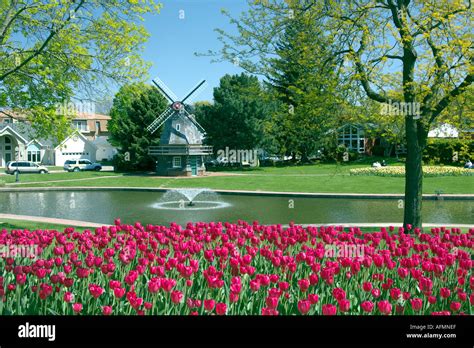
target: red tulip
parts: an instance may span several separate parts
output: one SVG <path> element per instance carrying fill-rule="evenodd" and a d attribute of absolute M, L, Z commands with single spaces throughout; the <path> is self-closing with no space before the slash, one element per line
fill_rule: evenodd
<path fill-rule="evenodd" d="M 393 288 L 391 289 L 390 290 L 390 295 L 393 300 L 398 300 L 400 298 L 401 294 L 401 290 L 397 288 Z"/>
<path fill-rule="evenodd" d="M 307 279 L 302 279 L 298 280 L 298 285 L 300 289 L 302 292 L 306 292 L 308 289 L 310 285 L 310 281 Z"/>
<path fill-rule="evenodd" d="M 458 312 L 461 307 L 461 303 L 459 302 L 454 301 L 450 303 L 450 309 L 454 312 Z"/>
<path fill-rule="evenodd" d="M 269 308 L 273 309 L 277 308 L 278 304 L 278 297 L 267 297 L 266 300 L 266 304 Z"/>
<path fill-rule="evenodd" d="M 311 307 L 311 302 L 307 300 L 302 300 L 298 301 L 298 309 L 301 314 L 303 314 L 303 315 L 308 313 Z"/>
<path fill-rule="evenodd" d="M 110 306 L 102 306 L 102 311 L 103 315 L 106 315 L 107 316 L 112 314 L 112 307 Z"/>
<path fill-rule="evenodd" d="M 342 300 L 346 298 L 346 294 L 344 290 L 341 288 L 334 288 L 332 292 L 333 295 L 336 300 L 338 301 Z"/>
<path fill-rule="evenodd" d="M 76 313 L 80 313 L 82 311 L 83 305 L 80 303 L 76 303 L 72 305 L 73 311 Z"/>
<path fill-rule="evenodd" d="M 310 301 L 312 305 L 316 304 L 318 302 L 319 298 L 317 294 L 309 294 L 308 296 L 308 300 Z"/>
<path fill-rule="evenodd" d="M 398 275 L 403 279 L 407 277 L 409 272 L 408 271 L 406 268 L 399 268 L 397 271 Z"/>
<path fill-rule="evenodd" d="M 413 311 L 417 311 L 421 310 L 422 306 L 422 300 L 419 298 L 414 298 L 410 300 L 410 301 Z"/>
<path fill-rule="evenodd" d="M 372 289 L 371 294 L 372 292 L 372 295 L 376 298 L 380 297 L 381 293 L 382 292 L 378 289 Z"/>
<path fill-rule="evenodd" d="M 183 298 L 183 293 L 179 291 L 172 291 L 171 294 L 171 299 L 174 304 L 177 304 L 181 302 Z"/>
<path fill-rule="evenodd" d="M 114 291 L 114 296 L 117 298 L 121 298 L 125 295 L 126 291 L 126 289 L 125 288 L 121 288 L 117 287 L 119 288 L 114 288 L 113 293 Z"/>
<path fill-rule="evenodd" d="M 276 309 L 263 307 L 261 312 L 262 316 L 277 316 L 279 313 Z"/>
<path fill-rule="evenodd" d="M 215 305 L 215 301 L 212 299 L 207 299 L 209 300 L 204 300 L 204 307 L 206 311 L 210 312 L 214 309 Z"/>
<path fill-rule="evenodd" d="M 392 306 L 389 301 L 385 300 L 381 301 L 379 301 L 377 305 L 379 310 L 382 314 L 390 314 L 392 310 Z"/>
<path fill-rule="evenodd" d="M 323 315 L 336 315 L 337 311 L 337 307 L 335 305 L 329 304 L 324 304 L 322 307 L 322 311 Z"/>
<path fill-rule="evenodd" d="M 105 290 L 98 285 L 96 284 L 90 284 L 89 287 L 89 291 L 92 296 L 97 299 L 97 298 L 101 296 L 104 291 Z"/>
<path fill-rule="evenodd" d="M 363 289 L 366 293 L 367 292 L 371 291 L 372 287 L 372 283 L 368 282 L 364 282 L 363 285 Z"/>
<path fill-rule="evenodd" d="M 346 299 L 343 299 L 339 301 L 338 300 L 339 310 L 342 312 L 348 312 L 350 308 L 350 301 Z"/>
<path fill-rule="evenodd" d="M 365 301 L 361 303 L 361 308 L 362 308 L 364 312 L 371 313 L 373 311 L 374 305 L 371 301 Z"/>
<path fill-rule="evenodd" d="M 224 303 L 217 303 L 216 306 L 216 313 L 219 315 L 225 315 L 227 311 L 227 305 Z"/>
<path fill-rule="evenodd" d="M 66 292 L 63 297 L 63 298 L 66 303 L 70 303 L 74 301 L 74 295 L 70 292 Z"/>
<path fill-rule="evenodd" d="M 449 289 L 447 288 L 441 288 L 440 291 L 440 296 L 444 298 L 446 298 L 450 297 L 451 293 Z"/>

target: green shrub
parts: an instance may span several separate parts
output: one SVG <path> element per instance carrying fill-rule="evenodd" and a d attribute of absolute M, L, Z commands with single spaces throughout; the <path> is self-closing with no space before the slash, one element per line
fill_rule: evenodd
<path fill-rule="evenodd" d="M 429 139 L 423 155 L 423 162 L 430 165 L 437 164 L 463 164 L 469 159 L 474 159 L 474 140 L 462 139 Z M 456 158 L 456 153 L 457 155 L 457 161 Z"/>

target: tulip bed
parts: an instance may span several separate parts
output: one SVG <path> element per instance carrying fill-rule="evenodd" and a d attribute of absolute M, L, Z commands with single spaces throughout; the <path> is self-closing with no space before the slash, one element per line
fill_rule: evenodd
<path fill-rule="evenodd" d="M 23 258 L 9 254 L 1 257 L 0 297 L 0 314 L 115 315 L 225 314 L 232 315 L 319 315 L 474 314 L 474 277 L 471 273 L 474 228 L 466 231 L 441 227 L 425 231 L 383 228 L 378 231 L 363 232 L 358 228 L 302 226 L 291 224 L 287 227 L 240 221 L 236 223 L 190 223 L 183 227 L 173 223 L 169 226 L 124 225 L 118 219 L 113 226 L 81 231 L 68 227 L 62 232 L 55 230 L 1 230 L 0 245 L 38 245 L 37 257 Z M 352 256 L 326 254 L 329 248 L 356 245 L 364 252 Z"/>
<path fill-rule="evenodd" d="M 374 176 L 397 177 L 405 177 L 405 167 L 401 166 L 389 166 L 385 167 L 380 167 L 358 168 L 349 170 L 350 175 L 355 176 Z M 423 175 L 426 177 L 453 176 L 474 176 L 474 170 L 470 169 L 450 166 L 423 166 Z"/>

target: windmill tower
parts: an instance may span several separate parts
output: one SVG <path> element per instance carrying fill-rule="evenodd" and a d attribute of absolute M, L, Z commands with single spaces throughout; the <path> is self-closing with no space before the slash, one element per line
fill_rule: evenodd
<path fill-rule="evenodd" d="M 161 94 L 168 100 L 170 104 L 167 109 L 154 120 L 146 129 L 152 134 L 164 124 L 160 139 L 160 146 L 149 146 L 148 153 L 157 159 L 156 171 L 158 175 L 169 176 L 193 176 L 204 175 L 205 171 L 204 161 L 205 157 L 212 154 L 212 146 L 204 146 L 203 142 L 205 135 L 205 131 L 192 114 L 186 108 L 185 101 L 189 102 L 196 97 L 206 84 L 205 80 L 202 81 L 188 93 L 185 97 L 180 100 L 159 78 L 152 81 Z"/>

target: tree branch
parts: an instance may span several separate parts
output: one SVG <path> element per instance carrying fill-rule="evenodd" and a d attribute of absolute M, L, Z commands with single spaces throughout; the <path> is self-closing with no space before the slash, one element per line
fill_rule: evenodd
<path fill-rule="evenodd" d="M 466 77 L 461 83 L 449 92 L 446 96 L 441 99 L 435 108 L 430 118 L 429 123 L 432 123 L 437 116 L 449 105 L 450 100 L 461 94 L 465 91 L 467 87 L 473 83 L 474 78 L 474 74 L 470 73 Z M 471 59 L 471 63 L 474 60 L 474 59 Z"/>
<path fill-rule="evenodd" d="M 16 66 L 12 69 L 0 76 L 0 81 L 3 81 L 5 78 L 21 69 L 22 67 L 26 65 L 32 60 L 43 52 L 46 48 L 51 40 L 57 35 L 59 31 L 63 29 L 66 25 L 72 18 L 70 13 L 69 15 L 58 29 L 52 28 L 48 36 L 39 48 L 31 55 L 22 62 Z M 73 11 L 75 13 L 82 7 L 86 0 L 81 0 L 80 2 Z"/>

